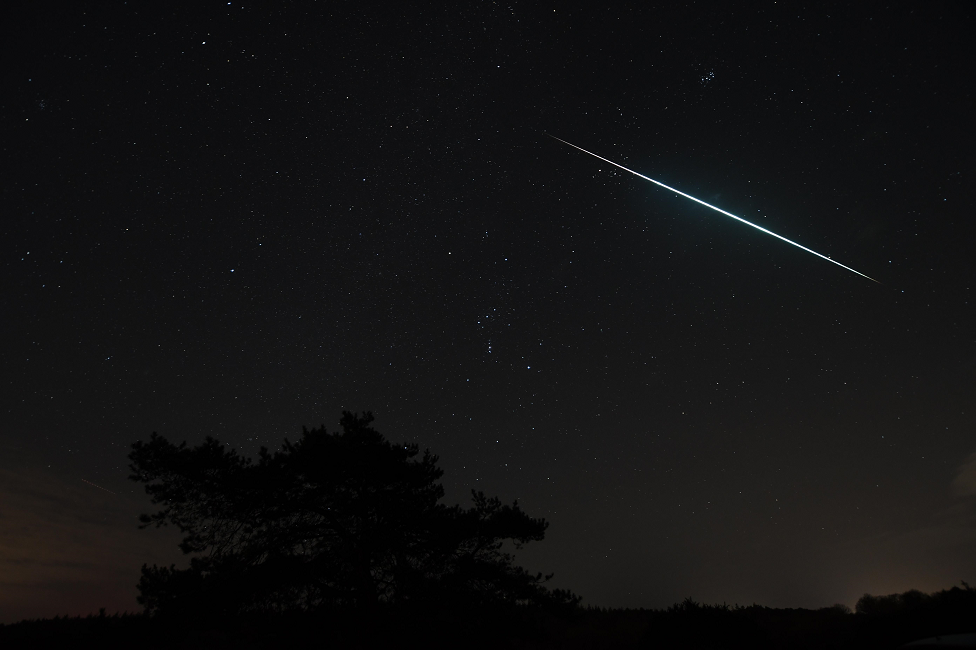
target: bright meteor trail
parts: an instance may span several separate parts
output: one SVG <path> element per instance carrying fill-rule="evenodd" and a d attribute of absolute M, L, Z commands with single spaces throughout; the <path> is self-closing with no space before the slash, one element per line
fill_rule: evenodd
<path fill-rule="evenodd" d="M 646 176 L 564 140 L 554 136 L 549 135 L 554 139 L 632 174 L 642 179 L 646 180 L 677 194 L 750 226 L 762 232 L 772 236 L 834 264 L 874 282 L 878 281 L 845 265 L 760 226 L 733 214 Z"/>

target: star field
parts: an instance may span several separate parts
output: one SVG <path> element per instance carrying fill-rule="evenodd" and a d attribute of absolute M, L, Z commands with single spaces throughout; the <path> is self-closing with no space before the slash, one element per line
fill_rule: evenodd
<path fill-rule="evenodd" d="M 439 455 L 449 502 L 465 501 L 474 487 L 551 521 L 546 540 L 517 554 L 521 563 L 600 606 L 659 607 L 684 599 L 817 608 L 872 593 L 942 589 L 974 575 L 974 282 L 972 12 L 966 5 L 802 8 L 781 3 L 604 9 L 494 4 L 427 10 L 346 4 L 268 9 L 237 2 L 204 4 L 192 11 L 118 3 L 58 11 L 25 5 L 7 21 L 0 121 L 4 135 L 0 379 L 0 469 L 8 528 L 0 545 L 0 620 L 135 607 L 135 585 L 141 563 L 182 561 L 167 534 L 134 529 L 146 498 L 127 479 L 127 448 L 154 431 L 176 441 L 214 436 L 252 455 L 321 422 L 334 429 L 342 410 L 373 410 L 377 428 L 392 440 L 415 442 Z M 750 220 L 876 278 L 879 286 L 551 140 L 549 132 Z"/>

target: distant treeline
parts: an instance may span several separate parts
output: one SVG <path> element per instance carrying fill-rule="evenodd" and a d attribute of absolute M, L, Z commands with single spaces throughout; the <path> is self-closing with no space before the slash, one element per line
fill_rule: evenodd
<path fill-rule="evenodd" d="M 774 650 L 879 649 L 895 648 L 913 641 L 942 635 L 976 633 L 976 590 L 964 584 L 928 595 L 916 590 L 885 596 L 864 595 L 857 603 L 855 613 L 843 604 L 819 609 L 776 609 L 759 605 L 739 606 L 700 604 L 688 599 L 665 610 L 612 610 L 586 609 L 580 616 L 558 622 L 560 631 L 548 633 L 546 643 L 536 647 L 589 648 L 612 647 L 706 649 L 751 648 Z"/>
<path fill-rule="evenodd" d="M 184 621 L 148 614 L 107 615 L 27 621 L 0 627 L 0 648 L 138 648 L 147 650 L 312 647 L 335 648 L 519 648 L 524 649 L 643 648 L 808 650 L 891 649 L 921 638 L 976 632 L 976 590 L 964 584 L 928 595 L 916 590 L 888 596 L 863 596 L 853 613 L 843 604 L 817 610 L 699 604 L 689 599 L 664 610 L 582 608 L 550 610 L 539 608 L 466 610 L 446 608 L 432 611 L 384 606 L 366 613 L 359 609 L 328 609 L 321 612 Z"/>

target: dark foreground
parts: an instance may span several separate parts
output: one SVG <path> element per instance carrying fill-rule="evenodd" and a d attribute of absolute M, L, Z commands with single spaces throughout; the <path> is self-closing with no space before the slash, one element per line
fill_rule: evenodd
<path fill-rule="evenodd" d="M 967 585 L 929 595 L 914 591 L 890 596 L 861 598 L 855 614 L 842 606 L 814 610 L 700 605 L 689 600 L 665 610 L 609 610 L 586 608 L 560 612 L 512 609 L 492 611 L 412 611 L 385 609 L 366 614 L 354 611 L 334 611 L 310 614 L 219 619 L 173 620 L 136 614 L 47 619 L 0 626 L 0 648 L 137 648 L 141 649 L 386 648 L 514 648 L 519 649 L 644 648 L 720 649 L 725 648 L 795 649 L 890 649 L 926 637 L 976 632 L 976 591 Z"/>

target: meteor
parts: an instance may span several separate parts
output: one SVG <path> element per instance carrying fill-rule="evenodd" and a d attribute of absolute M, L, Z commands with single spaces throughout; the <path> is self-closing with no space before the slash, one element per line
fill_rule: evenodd
<path fill-rule="evenodd" d="M 665 184 L 582 148 L 560 138 L 550 135 L 554 139 L 576 149 L 652 183 L 718 212 L 792 245 L 825 260 L 872 281 L 880 284 L 878 281 L 868 276 L 813 250 L 733 214 Z"/>
<path fill-rule="evenodd" d="M 95 487 L 99 489 L 107 492 L 111 494 L 116 495 L 116 493 L 91 482 L 85 479 L 81 479 L 82 481 L 91 486 Z"/>

